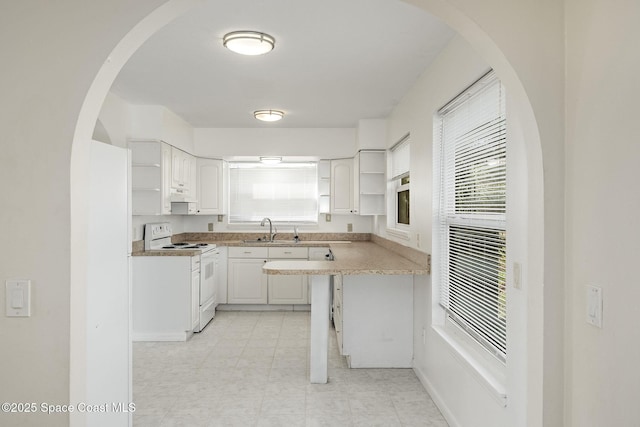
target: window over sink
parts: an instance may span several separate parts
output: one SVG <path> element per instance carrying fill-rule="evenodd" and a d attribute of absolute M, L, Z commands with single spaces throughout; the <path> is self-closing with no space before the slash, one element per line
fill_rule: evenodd
<path fill-rule="evenodd" d="M 229 224 L 237 224 L 256 223 L 267 217 L 277 223 L 318 224 L 318 171 L 316 162 L 284 162 L 274 165 L 269 165 L 256 162 L 229 162 Z"/>

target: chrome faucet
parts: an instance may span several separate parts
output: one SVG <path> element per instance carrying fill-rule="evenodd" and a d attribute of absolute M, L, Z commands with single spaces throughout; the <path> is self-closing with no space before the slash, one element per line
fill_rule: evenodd
<path fill-rule="evenodd" d="M 293 238 L 296 243 L 299 241 L 299 236 L 297 226 L 292 227 L 294 228 Z"/>
<path fill-rule="evenodd" d="M 265 226 L 265 221 L 268 221 L 269 223 L 269 241 L 272 242 L 273 242 L 276 234 L 273 230 L 274 230 L 271 219 L 267 217 L 263 218 L 260 225 L 263 226 Z"/>

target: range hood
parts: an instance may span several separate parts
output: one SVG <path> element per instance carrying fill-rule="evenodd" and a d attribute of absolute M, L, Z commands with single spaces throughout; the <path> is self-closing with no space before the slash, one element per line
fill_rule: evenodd
<path fill-rule="evenodd" d="M 195 215 L 197 212 L 197 203 L 194 201 L 171 201 L 171 215 Z"/>

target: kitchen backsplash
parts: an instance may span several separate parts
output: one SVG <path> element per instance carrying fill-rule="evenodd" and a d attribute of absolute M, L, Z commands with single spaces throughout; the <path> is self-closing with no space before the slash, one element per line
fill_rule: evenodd
<path fill-rule="evenodd" d="M 171 223 L 174 235 L 186 232 L 209 232 L 209 224 L 213 224 L 213 231 L 221 233 L 246 233 L 263 234 L 268 231 L 268 227 L 252 226 L 253 227 L 229 226 L 226 222 L 226 215 L 222 222 L 218 222 L 218 216 L 192 216 L 171 215 L 167 216 L 133 216 L 132 225 L 132 241 L 143 240 L 143 231 L 145 223 L 166 222 Z M 352 215 L 331 215 L 331 221 L 327 223 L 325 214 L 321 214 L 317 225 L 307 226 L 298 226 L 299 234 L 314 233 L 345 233 L 351 235 L 355 233 L 371 233 L 373 229 L 373 217 Z M 275 223 L 279 235 L 293 233 L 293 225 L 280 225 Z M 351 231 L 349 232 L 349 224 L 351 224 Z"/>

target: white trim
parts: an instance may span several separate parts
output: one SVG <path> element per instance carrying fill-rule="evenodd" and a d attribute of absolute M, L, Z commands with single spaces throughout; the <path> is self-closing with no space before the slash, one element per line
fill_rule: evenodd
<path fill-rule="evenodd" d="M 413 368 L 414 372 L 429 395 L 440 411 L 443 416 L 450 427 L 462 427 L 461 425 L 455 417 L 453 412 L 449 408 L 446 404 L 445 400 L 442 398 L 423 371 L 418 367 L 414 366 Z"/>
<path fill-rule="evenodd" d="M 465 340 L 467 336 L 464 332 L 460 334 L 455 334 L 451 333 L 451 328 L 433 325 L 432 328 L 445 342 L 452 355 L 467 369 L 478 382 L 489 391 L 491 396 L 503 407 L 507 407 L 506 374 L 506 367 L 498 368 L 489 360 L 479 353 L 477 345 L 473 345 Z"/>
<path fill-rule="evenodd" d="M 405 240 L 410 240 L 410 233 L 407 231 L 402 230 L 397 228 L 386 228 L 386 231 L 387 235 L 400 239 Z"/>
<path fill-rule="evenodd" d="M 137 342 L 148 342 L 152 341 L 167 342 L 183 341 L 187 341 L 192 334 L 193 336 L 193 332 L 187 332 L 165 333 L 135 333 L 131 333 L 132 341 Z"/>

